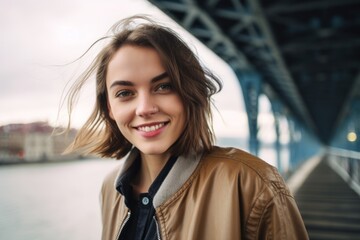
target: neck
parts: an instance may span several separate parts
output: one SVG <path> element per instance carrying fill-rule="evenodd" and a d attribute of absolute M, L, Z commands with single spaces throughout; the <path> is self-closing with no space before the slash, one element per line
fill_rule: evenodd
<path fill-rule="evenodd" d="M 133 184 L 133 190 L 134 188 L 136 194 L 147 192 L 149 188 L 165 165 L 170 157 L 170 154 L 164 154 L 160 156 L 158 155 L 149 155 L 141 154 L 141 166 L 138 174 L 136 179 Z"/>

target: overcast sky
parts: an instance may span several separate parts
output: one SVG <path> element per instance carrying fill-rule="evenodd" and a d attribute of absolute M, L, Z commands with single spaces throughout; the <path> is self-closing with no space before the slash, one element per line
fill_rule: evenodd
<path fill-rule="evenodd" d="M 39 121 L 47 121 L 51 124 L 57 124 L 57 118 L 61 96 L 67 82 L 79 73 L 85 67 L 78 63 L 67 66 L 63 65 L 79 57 L 95 40 L 105 35 L 108 29 L 117 21 L 125 17 L 136 14 L 149 14 L 161 21 L 173 26 L 190 45 L 194 47 L 205 65 L 217 73 L 224 82 L 224 90 L 215 97 L 215 102 L 222 115 L 222 120 L 216 113 L 215 120 L 216 135 L 246 137 L 248 132 L 241 91 L 233 73 L 228 66 L 210 51 L 175 24 L 159 10 L 148 2 L 143 0 L 64 0 L 52 1 L 34 0 L 30 1 L 22 0 L 0 0 L 0 29 L 1 33 L 0 46 L 0 125 L 11 123 Z M 91 88 L 84 93 L 84 98 L 77 109 L 74 121 L 76 126 L 82 123 L 93 105 L 93 93 Z"/>

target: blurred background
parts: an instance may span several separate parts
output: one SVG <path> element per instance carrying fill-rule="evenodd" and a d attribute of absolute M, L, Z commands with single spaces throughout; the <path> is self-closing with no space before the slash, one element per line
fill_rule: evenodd
<path fill-rule="evenodd" d="M 278 169 L 285 178 L 299 205 L 311 239 L 357 239 L 360 234 L 360 163 L 360 100 L 360 13 L 360 0 L 309 1 L 219 0 L 198 1 L 174 0 L 105 0 L 74 0 L 50 1 L 0 0 L 0 98 L 0 239 L 99 239 L 101 230 L 100 211 L 98 198 L 102 179 L 119 162 L 109 159 L 100 159 L 77 155 L 60 155 L 91 112 L 94 102 L 94 85 L 88 84 L 79 101 L 72 117 L 73 129 L 68 136 L 52 136 L 54 128 L 67 126 L 67 110 L 62 100 L 70 84 L 86 67 L 101 47 L 100 43 L 79 61 L 73 62 L 79 57 L 117 21 L 135 14 L 147 14 L 176 30 L 198 55 L 203 64 L 222 78 L 224 89 L 214 97 L 214 127 L 218 145 L 238 147 L 257 155 Z"/>

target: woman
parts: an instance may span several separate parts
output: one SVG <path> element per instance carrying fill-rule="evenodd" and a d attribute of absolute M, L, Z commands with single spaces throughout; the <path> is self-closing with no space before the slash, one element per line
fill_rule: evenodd
<path fill-rule="evenodd" d="M 114 26 L 110 41 L 98 55 L 92 65 L 72 88 L 69 97 L 70 108 L 77 97 L 82 86 L 96 70 L 96 105 L 86 124 L 81 128 L 70 150 L 79 150 L 119 159 L 124 158 L 118 167 L 105 178 L 101 192 L 102 220 L 103 224 L 102 239 L 195 239 L 221 239 L 307 239 L 307 233 L 295 202 L 277 171 L 265 162 L 243 151 L 233 148 L 221 148 L 213 145 L 214 137 L 211 126 L 211 96 L 221 89 L 221 82 L 213 75 L 201 66 L 196 56 L 182 40 L 171 30 L 143 17 L 134 17 L 122 21 Z"/>

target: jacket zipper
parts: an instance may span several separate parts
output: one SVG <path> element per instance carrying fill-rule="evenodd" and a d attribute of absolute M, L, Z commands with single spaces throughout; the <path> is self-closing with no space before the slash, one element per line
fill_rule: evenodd
<path fill-rule="evenodd" d="M 125 225 L 129 220 L 131 215 L 131 212 L 129 211 L 128 210 L 127 214 L 126 218 L 125 218 L 120 227 L 118 233 L 116 237 L 116 240 L 119 240 L 120 235 Z"/>
<path fill-rule="evenodd" d="M 155 222 L 156 226 L 157 239 L 160 240 L 161 240 L 161 237 L 158 223 L 155 216 L 153 218 Z"/>

